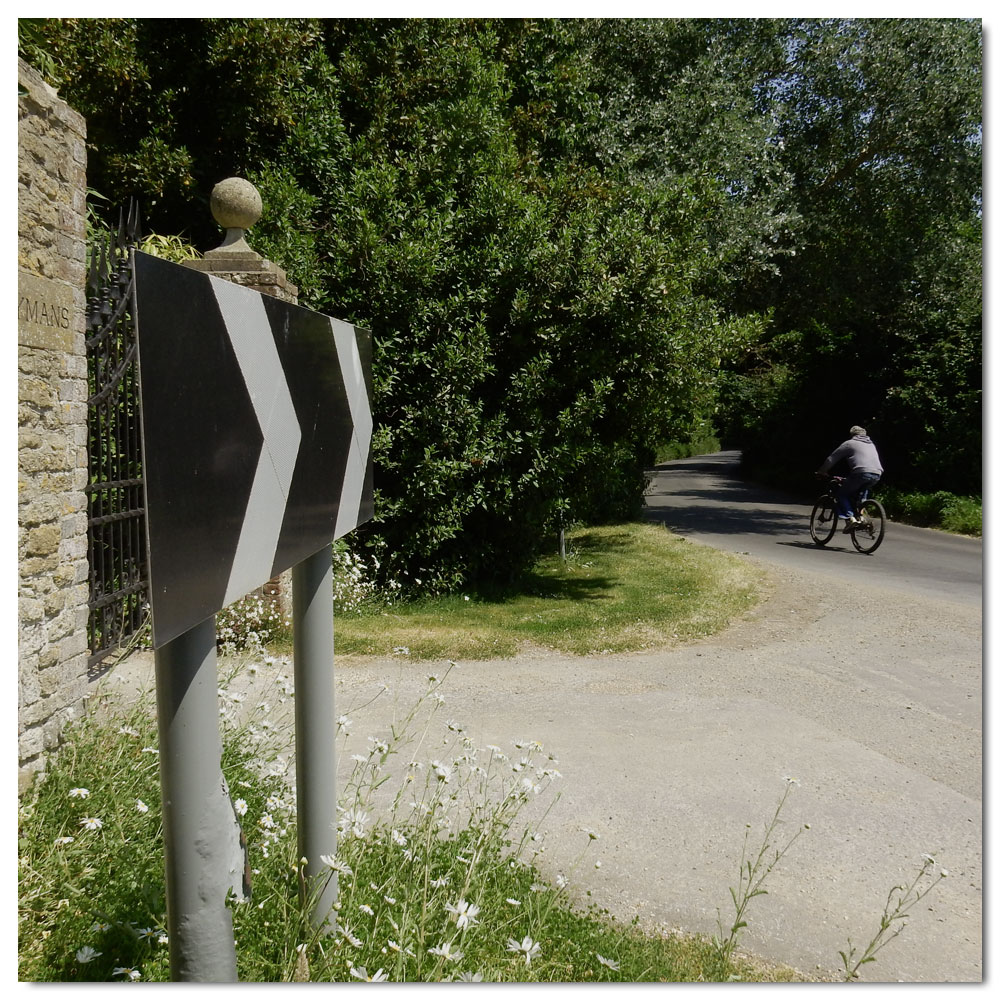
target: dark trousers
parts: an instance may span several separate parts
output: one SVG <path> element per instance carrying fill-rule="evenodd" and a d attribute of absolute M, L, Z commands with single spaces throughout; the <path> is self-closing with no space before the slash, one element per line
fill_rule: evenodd
<path fill-rule="evenodd" d="M 850 473 L 838 489 L 836 499 L 838 512 L 842 518 L 846 518 L 854 516 L 853 502 L 862 492 L 866 494 L 881 478 L 879 473 L 868 471 L 856 470 Z"/>

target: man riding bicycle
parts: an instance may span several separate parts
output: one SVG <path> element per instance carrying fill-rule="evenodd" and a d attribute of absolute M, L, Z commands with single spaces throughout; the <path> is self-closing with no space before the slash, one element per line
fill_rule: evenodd
<path fill-rule="evenodd" d="M 870 489 L 880 480 L 883 469 L 876 447 L 863 426 L 855 425 L 850 428 L 850 438 L 837 447 L 827 458 L 817 471 L 817 475 L 825 477 L 836 464 L 843 462 L 847 470 L 847 476 L 837 490 L 835 496 L 838 512 L 846 521 L 845 532 L 849 532 L 852 526 L 862 523 L 853 510 L 853 500 L 861 491 Z"/>

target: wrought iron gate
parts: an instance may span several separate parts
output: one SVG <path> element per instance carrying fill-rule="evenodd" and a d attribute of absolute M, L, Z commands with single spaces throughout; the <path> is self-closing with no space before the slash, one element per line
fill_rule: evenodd
<path fill-rule="evenodd" d="M 87 287 L 88 305 L 87 324 L 89 480 L 88 484 L 89 604 L 88 639 L 92 672 L 109 653 L 124 644 L 142 628 L 147 614 L 147 559 L 141 452 L 141 432 L 135 326 L 132 309 L 133 277 L 129 250 L 139 241 L 139 214 L 134 202 L 116 230 L 92 240 Z"/>

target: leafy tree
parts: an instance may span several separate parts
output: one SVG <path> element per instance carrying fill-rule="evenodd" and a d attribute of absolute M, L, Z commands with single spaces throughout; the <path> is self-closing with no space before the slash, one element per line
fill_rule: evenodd
<path fill-rule="evenodd" d="M 757 100 L 775 121 L 803 221 L 795 255 L 783 261 L 780 273 L 746 302 L 749 309 L 773 308 L 771 350 L 758 354 L 758 365 L 735 378 L 729 406 L 731 432 L 746 445 L 746 458 L 759 469 L 766 454 L 810 470 L 853 422 L 866 423 L 883 445 L 888 472 L 896 484 L 924 485 L 942 475 L 965 489 L 977 489 L 980 448 L 978 388 L 961 390 L 958 383 L 978 387 L 977 341 L 981 335 L 969 297 L 981 300 L 981 285 L 969 263 L 979 254 L 981 190 L 981 24 L 972 21 L 916 19 L 784 21 L 785 66 L 758 73 Z M 947 283 L 933 280 L 945 246 L 958 256 L 945 270 L 972 279 L 963 298 L 947 292 Z M 941 359 L 948 344 L 961 336 L 961 375 Z M 754 400 L 756 430 L 746 424 L 734 403 Z M 782 392 L 769 398 L 754 396 L 754 388 L 781 382 Z M 914 308 L 925 317 L 919 337 L 913 327 Z"/>
<path fill-rule="evenodd" d="M 304 302 L 372 328 L 375 338 L 376 520 L 354 540 L 380 556 L 383 574 L 441 588 L 515 573 L 530 562 L 561 520 L 619 516 L 638 508 L 651 443 L 684 432 L 710 403 L 721 360 L 754 333 L 753 322 L 730 323 L 696 285 L 707 237 L 702 206 L 711 185 L 680 173 L 653 183 L 593 155 L 600 114 L 590 59 L 579 51 L 580 23 L 488 20 L 160 21 L 48 21 L 64 92 L 91 121 L 93 170 L 111 196 L 146 192 L 154 229 L 183 217 L 202 246 L 218 241 L 189 203 L 224 175 L 243 172 L 259 185 L 269 212 L 252 234 L 256 247 L 286 267 Z"/>

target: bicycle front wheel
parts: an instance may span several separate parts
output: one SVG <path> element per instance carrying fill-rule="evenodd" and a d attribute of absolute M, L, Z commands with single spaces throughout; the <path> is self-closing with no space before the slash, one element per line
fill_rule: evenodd
<path fill-rule="evenodd" d="M 813 542 L 820 546 L 826 545 L 835 534 L 837 523 L 837 512 L 833 500 L 829 497 L 822 497 L 815 504 L 810 517 L 810 532 Z"/>
<path fill-rule="evenodd" d="M 854 546 L 858 551 L 869 554 L 874 552 L 882 542 L 885 532 L 886 517 L 884 509 L 878 501 L 870 499 L 863 502 L 857 511 L 862 523 L 855 526 L 851 532 L 851 536 Z"/>

